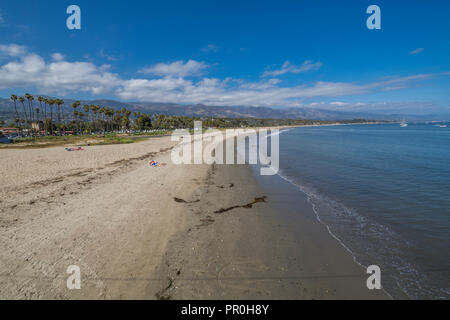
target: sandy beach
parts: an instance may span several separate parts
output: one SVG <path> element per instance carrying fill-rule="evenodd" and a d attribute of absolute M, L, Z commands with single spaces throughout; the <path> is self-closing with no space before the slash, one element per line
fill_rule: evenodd
<path fill-rule="evenodd" d="M 365 271 L 313 216 L 306 199 L 297 199 L 295 223 L 290 221 L 290 216 L 280 206 L 280 198 L 272 195 L 258 183 L 247 165 L 173 165 L 170 160 L 170 152 L 177 142 L 170 142 L 170 137 L 159 137 L 132 144 L 84 147 L 81 151 L 66 152 L 63 147 L 36 149 L 0 150 L 0 299 L 389 299 L 388 295 L 380 290 L 367 290 Z M 66 285 L 68 265 L 78 265 L 81 271 L 81 290 L 68 290 Z M 160 167 L 149 166 L 151 159 L 168 164 Z"/>

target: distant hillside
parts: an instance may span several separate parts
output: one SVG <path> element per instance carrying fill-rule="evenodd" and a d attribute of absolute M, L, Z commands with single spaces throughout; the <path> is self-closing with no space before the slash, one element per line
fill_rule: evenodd
<path fill-rule="evenodd" d="M 217 106 L 209 106 L 201 104 L 193 105 L 183 105 L 171 103 L 135 102 L 123 102 L 112 100 L 103 100 L 80 100 L 82 106 L 85 104 L 94 104 L 102 106 L 107 106 L 116 109 L 126 108 L 132 111 L 137 111 L 154 114 L 160 114 L 186 116 L 209 117 L 246 118 L 300 119 L 323 120 L 342 120 L 360 118 L 371 120 L 444 120 L 442 116 L 432 115 L 421 116 L 398 114 L 383 115 L 370 113 L 354 112 L 345 112 L 311 108 L 282 108 L 278 109 L 265 107 L 239 107 Z M 0 112 L 4 113 L 14 111 L 13 103 L 8 99 L 0 98 Z M 65 112 L 72 112 L 71 104 L 76 100 L 70 99 L 65 99 Z M 447 118 L 450 119 L 450 114 Z"/>

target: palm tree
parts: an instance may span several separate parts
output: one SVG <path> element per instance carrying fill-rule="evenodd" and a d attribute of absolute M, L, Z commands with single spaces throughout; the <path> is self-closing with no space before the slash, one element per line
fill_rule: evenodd
<path fill-rule="evenodd" d="M 74 110 L 78 110 L 77 109 L 80 105 L 81 104 L 80 101 L 75 101 L 72 105 L 72 107 Z"/>
<path fill-rule="evenodd" d="M 49 100 L 46 98 L 43 98 L 44 108 L 44 112 L 46 120 L 48 116 L 47 114 L 47 110 L 48 102 Z"/>
<path fill-rule="evenodd" d="M 53 99 L 48 99 L 48 103 L 50 107 L 50 119 L 51 129 L 51 133 L 53 133 L 54 124 L 53 113 L 53 106 L 55 105 L 56 101 Z"/>
<path fill-rule="evenodd" d="M 73 110 L 74 108 L 73 114 L 75 118 L 75 123 L 77 126 L 77 116 L 78 114 L 77 109 L 80 105 L 81 104 L 80 101 L 75 101 L 72 105 Z"/>
<path fill-rule="evenodd" d="M 10 98 L 14 103 L 14 107 L 16 115 L 16 123 L 18 123 L 19 118 L 19 114 L 17 108 L 17 101 L 18 97 L 14 94 L 12 94 Z"/>
<path fill-rule="evenodd" d="M 105 122 L 104 124 L 105 109 L 104 107 L 100 107 L 98 110 L 99 115 L 102 120 L 103 127 L 103 131 L 105 131 L 105 126 L 104 128 Z"/>
<path fill-rule="evenodd" d="M 83 107 L 85 114 L 86 112 L 87 117 L 87 121 L 89 121 L 89 116 L 90 106 L 86 104 L 83 106 Z"/>
<path fill-rule="evenodd" d="M 25 98 L 21 96 L 21 97 L 18 98 L 19 101 L 22 105 L 24 113 L 25 118 L 25 122 L 28 123 L 28 119 L 26 109 L 24 105 Z"/>
<path fill-rule="evenodd" d="M 60 108 L 59 99 L 55 98 L 57 99 L 54 99 L 54 102 L 56 110 L 56 114 L 57 122 L 60 123 L 61 121 L 61 115 Z"/>
<path fill-rule="evenodd" d="M 56 103 L 58 107 L 59 112 L 59 116 L 58 117 L 60 122 L 64 122 L 64 114 L 63 109 L 64 101 L 60 99 L 56 99 Z"/>
<path fill-rule="evenodd" d="M 40 103 L 42 109 L 42 102 L 44 106 L 43 122 L 44 124 L 44 129 L 46 133 L 48 133 L 47 120 L 47 112 L 46 108 L 48 100 L 48 99 L 45 98 L 39 95 L 38 100 Z"/>
<path fill-rule="evenodd" d="M 40 120 L 39 118 L 40 108 L 36 108 L 35 110 L 36 114 L 36 120 L 38 131 L 40 131 Z"/>
<path fill-rule="evenodd" d="M 89 121 L 89 116 L 90 106 L 86 104 L 83 107 L 83 109 L 85 113 L 87 120 L 88 123 Z M 91 130 L 90 130 L 91 132 L 93 131 Z"/>
<path fill-rule="evenodd" d="M 50 119 L 53 124 L 53 107 L 54 103 L 55 103 L 53 99 L 47 99 L 47 104 L 49 105 L 50 109 Z"/>
<path fill-rule="evenodd" d="M 34 101 L 34 97 L 31 95 L 27 93 L 26 92 L 25 97 L 28 101 L 29 113 L 30 121 L 34 122 L 34 114 L 32 104 L 33 99 Z"/>
<path fill-rule="evenodd" d="M 78 131 L 77 122 L 77 114 L 78 112 L 74 109 L 72 113 L 74 118 L 75 128 L 76 128 L 75 131 Z"/>
<path fill-rule="evenodd" d="M 91 111 L 93 124 L 93 131 L 96 132 L 96 127 L 97 113 L 97 109 L 95 105 L 93 104 L 92 104 L 89 106 Z"/>
<path fill-rule="evenodd" d="M 110 125 L 110 130 L 114 130 L 114 123 L 115 119 L 114 115 L 115 113 L 114 109 L 110 108 L 106 108 L 106 114 L 108 118 L 108 122 Z M 119 113 L 120 115 L 120 110 Z M 116 113 L 117 115 L 117 112 Z"/>
<path fill-rule="evenodd" d="M 42 103 L 46 101 L 45 100 L 42 96 L 38 96 L 38 101 L 40 105 L 40 109 L 42 110 Z M 43 116 L 45 120 L 46 117 L 46 111 L 44 107 L 44 114 Z M 45 106 L 45 103 L 44 104 Z"/>

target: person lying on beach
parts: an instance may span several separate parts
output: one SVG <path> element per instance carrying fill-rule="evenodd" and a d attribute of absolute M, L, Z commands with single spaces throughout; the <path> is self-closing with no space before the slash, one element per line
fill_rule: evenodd
<path fill-rule="evenodd" d="M 165 163 L 161 163 L 153 160 L 149 162 L 150 165 L 156 167 L 164 166 L 167 164 Z"/>
<path fill-rule="evenodd" d="M 66 151 L 78 151 L 85 150 L 81 147 L 77 147 L 79 148 L 65 148 Z"/>

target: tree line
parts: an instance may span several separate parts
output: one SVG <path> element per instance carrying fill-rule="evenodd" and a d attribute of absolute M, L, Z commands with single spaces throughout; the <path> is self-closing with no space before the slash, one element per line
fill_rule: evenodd
<path fill-rule="evenodd" d="M 67 131 L 78 134 L 114 132 L 128 130 L 142 131 L 149 130 L 170 130 L 182 128 L 193 128 L 194 121 L 201 120 L 203 127 L 225 128 L 275 126 L 305 125 L 335 123 L 337 121 L 325 121 L 298 119 L 274 119 L 242 118 L 198 117 L 181 116 L 158 114 L 148 114 L 141 112 L 134 112 L 124 108 L 118 109 L 92 104 L 81 105 L 80 101 L 73 102 L 71 106 L 67 107 L 62 99 L 53 99 L 40 96 L 36 98 L 28 93 L 23 96 L 12 94 L 10 98 L 14 105 L 15 117 L 13 125 L 18 128 L 30 131 L 34 134 L 45 135 L 51 135 L 67 133 Z M 362 118 L 353 120 L 339 121 L 341 123 L 368 122 Z"/>
<path fill-rule="evenodd" d="M 65 102 L 61 99 L 53 99 L 40 96 L 36 98 L 28 93 L 23 96 L 19 96 L 12 94 L 10 98 L 14 105 L 15 118 L 13 125 L 18 128 L 23 129 L 27 129 L 34 133 L 45 134 L 54 134 L 63 133 L 69 131 L 76 133 L 110 132 L 120 130 L 126 130 L 130 129 L 143 130 L 151 129 L 151 116 L 140 112 L 133 112 L 124 108 L 118 110 L 93 104 L 85 104 L 82 106 L 80 101 L 75 101 L 69 108 L 65 108 Z M 39 104 L 36 104 L 35 99 Z"/>

